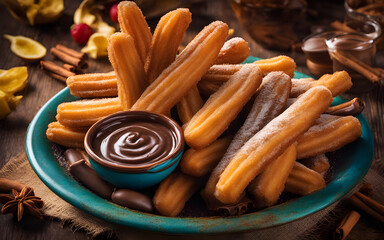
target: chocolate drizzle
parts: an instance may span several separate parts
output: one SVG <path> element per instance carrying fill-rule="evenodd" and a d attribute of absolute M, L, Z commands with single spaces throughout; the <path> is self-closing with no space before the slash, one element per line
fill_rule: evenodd
<path fill-rule="evenodd" d="M 244 193 L 238 202 L 233 204 L 224 204 L 219 201 L 216 199 L 204 199 L 206 203 L 207 208 L 216 212 L 220 215 L 223 216 L 238 216 L 243 214 L 247 212 L 249 208 L 253 205 L 253 201 Z"/>

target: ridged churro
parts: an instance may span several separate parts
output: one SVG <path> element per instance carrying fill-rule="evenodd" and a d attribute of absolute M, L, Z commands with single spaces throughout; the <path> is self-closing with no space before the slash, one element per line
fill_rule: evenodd
<path fill-rule="evenodd" d="M 115 71 L 117 79 L 118 93 L 121 103 L 123 110 L 129 110 L 139 97 L 148 85 L 145 75 L 144 66 L 140 59 L 135 47 L 134 39 L 128 34 L 124 33 L 115 33 L 109 38 L 108 53 L 109 59 Z"/>
<path fill-rule="evenodd" d="M 304 94 L 292 105 L 281 114 L 271 121 L 261 130 L 252 137 L 236 154 L 222 173 L 219 180 L 216 185 L 215 195 L 218 200 L 224 203 L 234 203 L 239 200 L 241 194 L 253 178 L 262 172 L 271 160 L 277 157 L 290 145 L 297 140 L 299 136 L 309 129 L 310 127 L 320 115 L 323 112 L 328 108 L 332 101 L 332 94 L 328 89 L 322 86 L 318 86 L 310 89 Z"/>
<path fill-rule="evenodd" d="M 244 65 L 241 69 L 232 76 L 216 93 L 211 96 L 203 106 L 193 117 L 188 123 L 184 124 L 184 135 L 186 143 L 193 148 L 198 149 L 204 148 L 214 141 L 227 129 L 229 125 L 236 117 L 242 108 L 255 93 L 258 87 L 260 86 L 262 78 L 262 74 L 260 70 L 257 66 Z"/>
<path fill-rule="evenodd" d="M 198 150 L 194 149 L 189 149 L 184 153 L 180 163 L 180 167 L 181 171 L 188 175 L 197 176 L 197 177 L 206 175 L 212 171 L 224 154 L 230 143 L 232 138 L 229 136 L 222 138 L 215 141 L 207 147 Z"/>
<path fill-rule="evenodd" d="M 262 173 L 258 176 L 251 182 L 247 188 L 247 190 L 253 197 L 255 206 L 259 208 L 270 206 L 276 203 L 279 197 L 285 188 L 285 184 L 290 173 L 293 167 L 296 160 L 296 142 L 290 146 L 276 159 L 271 162 Z"/>
<path fill-rule="evenodd" d="M 250 49 L 247 42 L 243 39 L 239 37 L 237 37 L 229 40 L 224 43 L 224 45 L 220 51 L 214 64 L 237 64 L 241 63 L 248 57 L 250 53 Z"/>
<path fill-rule="evenodd" d="M 178 48 L 183 38 L 184 34 L 190 23 L 192 21 L 191 16 L 189 9 L 184 8 L 180 8 L 175 10 L 168 13 L 161 18 L 154 32 L 152 40 L 151 48 L 148 55 L 145 68 L 147 73 L 148 82 L 151 83 L 159 76 L 162 71 L 166 68 L 175 60 Z"/>
<path fill-rule="evenodd" d="M 183 97 L 181 101 L 177 104 L 177 109 L 178 115 L 182 123 L 187 123 L 195 114 L 197 112 L 200 110 L 204 103 L 199 93 L 198 87 L 194 86 L 189 90 L 189 91 L 186 96 Z"/>
<path fill-rule="evenodd" d="M 161 113 L 168 113 L 172 107 L 177 104 L 200 79 L 213 63 L 225 41 L 228 31 L 228 26 L 224 23 L 219 21 L 215 21 L 203 29 L 188 45 L 168 68 L 166 68 L 154 82 L 150 84 L 131 109 L 134 110 L 146 110 Z"/>
<path fill-rule="evenodd" d="M 204 182 L 204 178 L 200 178 L 191 176 L 184 174 L 177 170 L 170 175 L 160 183 L 153 198 L 153 202 L 155 207 L 161 215 L 172 217 L 177 216 L 182 210 L 187 202 L 193 194 L 197 192 Z"/>
<path fill-rule="evenodd" d="M 263 81 L 258 91 L 251 110 L 246 119 L 243 125 L 236 134 L 225 154 L 211 174 L 204 189 L 201 194 L 206 202 L 210 205 L 210 202 L 215 202 L 216 199 L 214 195 L 216 185 L 222 172 L 229 163 L 231 159 L 242 146 L 255 134 L 274 118 L 280 114 L 284 109 L 290 92 L 291 84 L 291 78 L 287 75 L 281 72 L 272 72 L 262 79 Z"/>
<path fill-rule="evenodd" d="M 117 96 L 117 81 L 116 76 L 114 71 L 106 73 L 99 73 L 81 74 L 73 76 L 67 78 L 66 83 L 72 95 L 77 97 L 86 98 L 109 97 Z"/>
<path fill-rule="evenodd" d="M 118 6 L 118 21 L 120 25 L 121 32 L 126 33 L 133 37 L 135 46 L 138 53 L 143 64 L 145 63 L 148 54 L 150 50 L 152 39 L 152 35 L 147 23 L 140 9 L 135 2 L 131 1 L 121 1 Z"/>
<path fill-rule="evenodd" d="M 317 172 L 323 176 L 326 174 L 330 167 L 330 164 L 328 158 L 325 154 L 321 154 L 314 157 L 309 158 L 301 160 L 301 163 L 305 165 L 307 167 Z"/>
<path fill-rule="evenodd" d="M 80 100 L 71 102 L 61 103 L 57 108 L 57 112 L 56 119 L 63 125 L 70 128 L 85 128 L 89 127 L 99 120 L 113 113 L 123 110 L 120 102 L 119 98 L 101 98 L 103 99 Z"/>
<path fill-rule="evenodd" d="M 198 85 L 199 89 L 203 94 L 208 96 L 215 92 L 221 85 L 229 79 L 231 75 L 238 71 L 243 65 L 239 64 L 223 64 L 221 65 L 215 65 L 210 68 L 199 83 Z M 281 71 L 290 76 L 291 78 L 294 74 L 294 72 L 296 65 L 294 60 L 286 56 L 280 56 L 272 58 L 259 60 L 253 63 L 249 63 L 259 66 L 264 75 L 274 71 Z"/>
<path fill-rule="evenodd" d="M 296 97 L 303 93 L 309 89 L 316 86 L 324 86 L 328 88 L 332 93 L 334 97 L 339 95 L 343 93 L 352 87 L 352 83 L 351 78 L 346 71 L 338 71 L 332 74 L 326 74 L 317 80 L 307 79 L 292 79 L 292 88 L 291 92 L 290 97 Z"/>
<path fill-rule="evenodd" d="M 48 125 L 48 129 L 46 131 L 46 135 L 49 140 L 63 146 L 68 147 L 80 148 L 84 148 L 84 140 L 86 132 L 86 129 L 81 130 L 77 129 L 72 129 L 64 126 L 58 122 L 53 122 Z"/>
<path fill-rule="evenodd" d="M 334 151 L 340 148 L 349 143 L 354 141 L 361 136 L 362 132 L 360 123 L 358 119 L 352 116 L 345 116 L 343 117 L 324 114 L 320 116 L 320 117 L 310 129 L 298 138 L 297 154 L 297 158 L 300 159 L 311 157 L 328 152 Z"/>
<path fill-rule="evenodd" d="M 308 168 L 299 162 L 295 162 L 292 170 L 290 173 L 288 178 L 286 182 L 284 191 L 300 195 L 307 195 L 313 192 L 321 189 L 325 187 L 326 185 L 325 181 L 322 175 L 321 175 L 315 171 Z"/>

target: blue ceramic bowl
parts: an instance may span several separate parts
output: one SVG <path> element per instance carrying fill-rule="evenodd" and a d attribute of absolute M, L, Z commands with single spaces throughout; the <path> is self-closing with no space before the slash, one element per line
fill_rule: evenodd
<path fill-rule="evenodd" d="M 167 217 L 139 212 L 119 206 L 98 196 L 82 186 L 70 176 L 66 172 L 55 159 L 52 148 L 53 143 L 49 142 L 45 134 L 48 124 L 55 120 L 57 106 L 61 103 L 77 100 L 77 98 L 71 95 L 69 89 L 65 88 L 45 104 L 36 115 L 29 126 L 26 139 L 26 152 L 32 168 L 46 185 L 59 196 L 74 206 L 96 217 L 107 221 L 134 228 L 177 234 L 193 234 L 204 233 L 209 234 L 256 230 L 268 228 L 300 219 L 316 212 L 334 203 L 340 199 L 358 184 L 369 170 L 373 159 L 373 137 L 368 123 L 362 114 L 357 115 L 362 127 L 362 136 L 354 142 L 337 151 L 341 161 L 335 161 L 333 168 L 333 176 L 325 188 L 312 194 L 295 199 L 273 207 L 256 212 L 234 217 L 187 217 L 183 218 L 177 217 Z M 295 78 L 305 78 L 310 77 L 295 71 Z M 345 101 L 337 96 L 332 103 L 339 104 Z M 259 59 L 254 57 L 250 57 L 244 62 L 249 63 Z"/>
<path fill-rule="evenodd" d="M 175 121 L 168 117 L 163 115 L 145 111 L 123 111 L 111 115 L 102 119 L 93 125 L 87 132 L 84 142 L 85 149 L 90 157 L 89 159 L 91 164 L 95 170 L 102 178 L 116 186 L 121 188 L 140 189 L 150 187 L 159 183 L 175 169 L 183 154 L 184 142 L 183 132 L 181 128 Z M 175 144 L 170 153 L 166 156 L 153 162 L 146 162 L 139 164 L 129 164 L 129 157 L 121 161 L 108 160 L 94 150 L 99 147 L 94 141 L 95 137 L 103 131 L 105 132 L 118 130 L 124 122 L 128 124 L 135 122 L 143 122 L 159 124 L 169 129 L 174 139 Z M 143 157 L 149 152 L 145 152 Z M 156 131 L 155 127 L 151 130 Z"/>

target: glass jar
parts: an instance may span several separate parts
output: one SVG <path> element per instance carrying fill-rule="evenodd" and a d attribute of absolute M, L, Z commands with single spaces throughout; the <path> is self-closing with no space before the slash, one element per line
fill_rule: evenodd
<path fill-rule="evenodd" d="M 374 60 L 376 52 L 376 46 L 371 36 L 362 33 L 356 32 L 351 33 L 344 33 L 336 35 L 326 40 L 326 42 L 330 55 L 334 54 L 338 54 L 352 60 L 355 58 L 370 66 L 374 66 Z M 353 85 L 349 92 L 365 92 L 371 90 L 375 85 L 355 70 L 348 67 L 334 58 L 332 58 L 333 62 L 333 71 L 337 71 L 346 70 L 352 78 Z"/>

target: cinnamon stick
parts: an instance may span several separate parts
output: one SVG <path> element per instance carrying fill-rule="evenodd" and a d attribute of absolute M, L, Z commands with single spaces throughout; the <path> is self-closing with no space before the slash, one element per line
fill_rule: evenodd
<path fill-rule="evenodd" d="M 384 223 L 384 216 L 380 214 L 373 209 L 367 205 L 355 195 L 352 195 L 350 198 L 351 203 L 357 208 L 363 211 L 376 219 L 382 223 Z"/>
<path fill-rule="evenodd" d="M 60 44 L 58 44 L 57 43 L 56 48 L 59 50 L 66 53 L 67 54 L 74 57 L 82 59 L 87 60 L 88 56 L 86 53 L 79 52 L 75 50 Z"/>
<path fill-rule="evenodd" d="M 331 107 L 328 108 L 325 113 L 334 115 L 343 116 L 352 115 L 356 115 L 360 113 L 364 110 L 364 104 L 359 98 L 355 97 L 355 98 L 347 102 Z"/>
<path fill-rule="evenodd" d="M 15 180 L 11 180 L 6 178 L 0 178 L 0 193 L 9 192 L 13 189 L 14 189 L 20 192 L 26 185 L 22 183 Z"/>
<path fill-rule="evenodd" d="M 76 75 L 75 73 L 68 70 L 62 67 L 61 67 L 54 63 L 50 61 L 40 61 L 40 66 L 42 70 L 46 70 L 62 76 L 66 78 L 67 78 L 71 76 Z"/>
<path fill-rule="evenodd" d="M 64 68 L 69 71 L 74 72 L 76 72 L 76 67 L 72 65 L 65 63 L 64 65 L 63 63 L 63 68 Z"/>
<path fill-rule="evenodd" d="M 88 65 L 83 59 L 74 57 L 54 47 L 50 49 L 50 51 L 52 55 L 53 55 L 58 58 L 64 62 L 75 66 L 75 67 L 83 69 L 88 67 Z"/>
<path fill-rule="evenodd" d="M 360 187 L 359 192 L 360 192 L 365 195 L 368 196 L 372 196 L 373 194 L 373 188 L 371 184 L 369 183 L 365 183 Z"/>
<path fill-rule="evenodd" d="M 354 32 L 355 30 L 347 26 L 346 24 L 336 20 L 337 21 L 334 21 L 329 25 L 336 30 L 348 32 Z"/>
<path fill-rule="evenodd" d="M 356 192 L 355 195 L 363 202 L 370 207 L 375 210 L 380 214 L 384 216 L 384 206 L 381 204 L 368 197 L 363 194 L 359 192 Z"/>
<path fill-rule="evenodd" d="M 343 240 L 345 239 L 356 224 L 358 221 L 360 217 L 360 215 L 358 212 L 351 210 L 343 219 L 340 224 L 336 229 L 333 236 L 334 240 Z"/>
<path fill-rule="evenodd" d="M 51 72 L 47 72 L 48 74 L 49 75 L 55 79 L 56 79 L 65 83 L 66 83 L 67 78 L 64 77 L 58 74 Z"/>
<path fill-rule="evenodd" d="M 337 51 L 335 52 L 329 52 L 331 57 L 335 59 L 342 64 L 358 72 L 365 77 L 370 81 L 373 83 L 378 83 L 380 79 L 379 75 L 377 75 L 375 70 L 371 67 L 359 60 L 350 55 L 344 55 Z"/>

